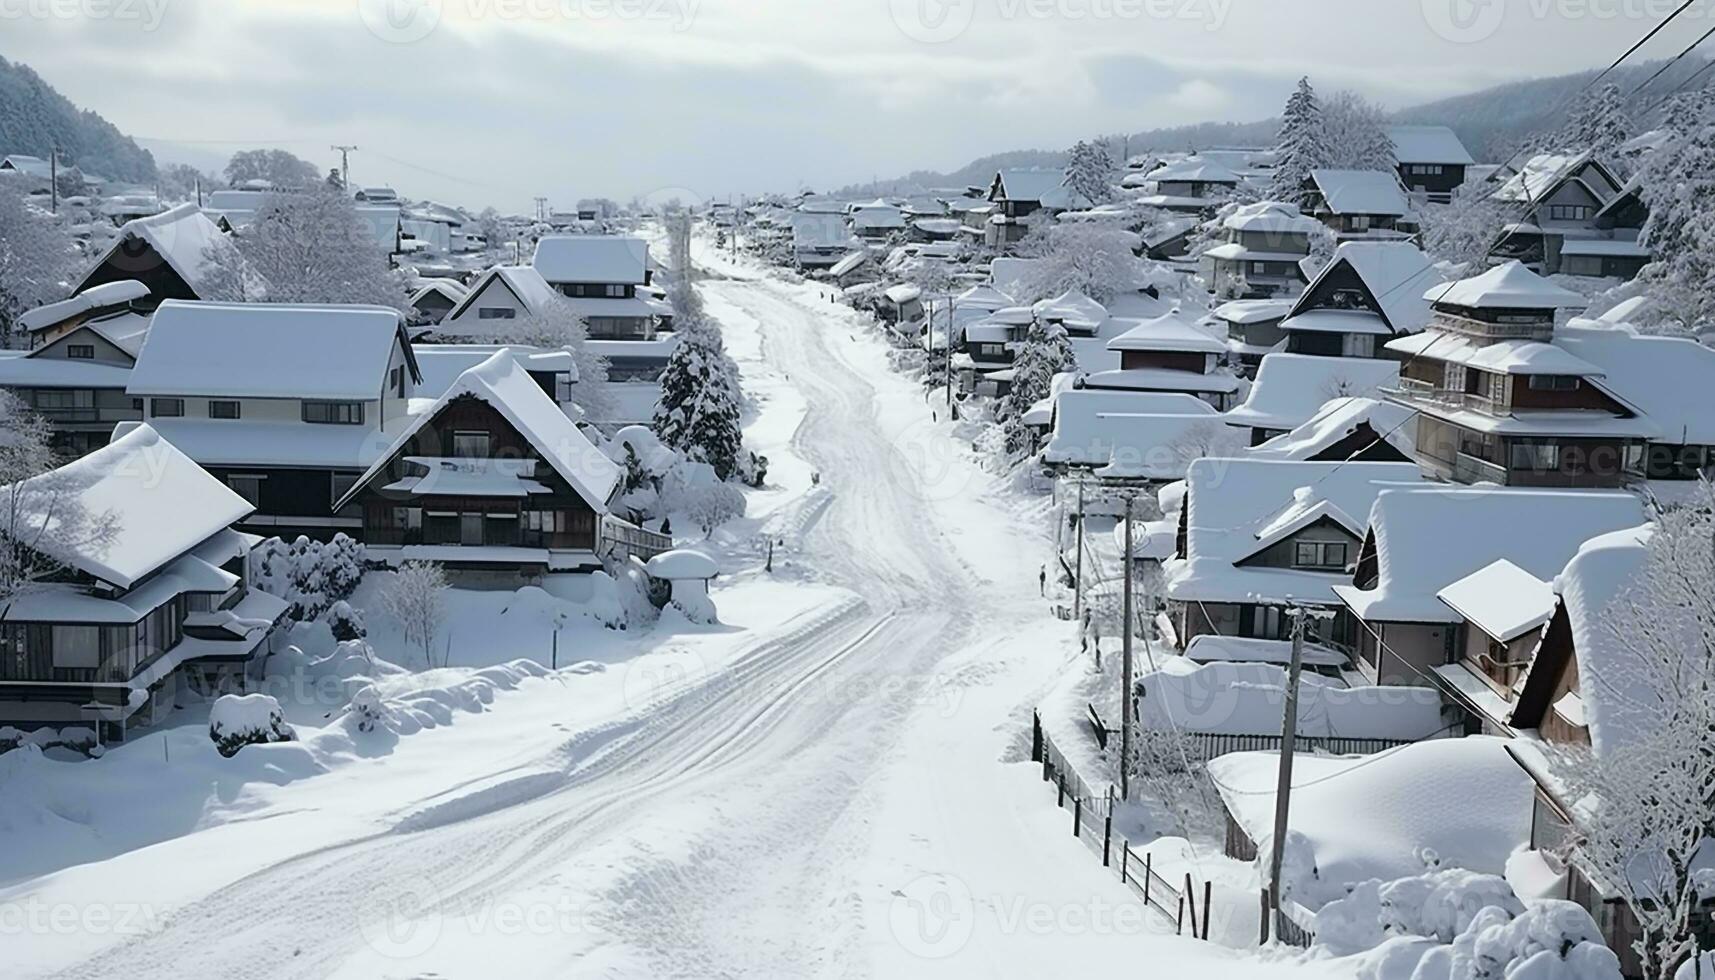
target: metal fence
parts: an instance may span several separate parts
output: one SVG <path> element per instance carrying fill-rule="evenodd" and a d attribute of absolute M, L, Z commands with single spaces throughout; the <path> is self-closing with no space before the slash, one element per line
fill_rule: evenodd
<path fill-rule="evenodd" d="M 620 559 L 634 557 L 644 561 L 673 549 L 674 543 L 672 536 L 639 527 L 608 514 L 602 517 L 598 526 L 597 554 L 606 557 Z"/>
<path fill-rule="evenodd" d="M 1283 739 L 1277 735 L 1221 734 L 1186 732 L 1185 736 L 1199 746 L 1203 758 L 1212 759 L 1225 754 L 1247 751 L 1279 751 Z M 1299 752 L 1323 752 L 1335 755 L 1369 755 L 1389 750 L 1409 743 L 1398 740 L 1374 738 L 1319 737 L 1299 735 L 1295 740 Z"/>
<path fill-rule="evenodd" d="M 1200 905 L 1197 887 L 1188 873 L 1184 877 L 1183 886 L 1177 888 L 1155 870 L 1151 854 L 1138 855 L 1125 839 L 1113 839 L 1113 815 L 1116 793 L 1111 784 L 1098 794 L 1081 777 L 1042 727 L 1039 713 L 1033 712 L 1032 761 L 1041 763 L 1043 781 L 1054 785 L 1059 808 L 1072 810 L 1072 833 L 1099 854 L 1104 867 L 1114 868 L 1117 859 L 1119 878 L 1151 908 L 1175 923 L 1177 934 L 1208 940 L 1211 916 L 1212 884 L 1206 881 L 1202 883 Z"/>

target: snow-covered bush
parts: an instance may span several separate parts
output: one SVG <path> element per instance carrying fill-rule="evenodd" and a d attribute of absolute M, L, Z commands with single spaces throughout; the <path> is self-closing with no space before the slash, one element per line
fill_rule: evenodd
<path fill-rule="evenodd" d="M 344 642 L 363 639 L 367 634 L 362 614 L 343 599 L 334 603 L 323 617 L 336 641 Z"/>
<path fill-rule="evenodd" d="M 364 551 L 361 545 L 341 532 L 326 544 L 301 536 L 289 544 L 277 538 L 267 540 L 254 553 L 254 585 L 263 591 L 291 602 L 287 618 L 304 623 L 321 618 L 334 604 L 350 597 L 360 582 L 363 572 Z"/>
<path fill-rule="evenodd" d="M 297 737 L 291 726 L 286 723 L 281 705 L 273 696 L 257 693 L 245 695 L 224 695 L 215 702 L 210 711 L 209 725 L 210 737 L 222 756 L 230 758 L 239 752 L 245 745 L 292 741 Z"/>
<path fill-rule="evenodd" d="M 722 481 L 711 466 L 705 463 L 685 461 L 674 467 L 660 487 L 660 509 L 666 515 L 677 515 L 687 519 L 707 533 L 726 521 L 743 515 L 745 506 L 744 494 L 732 484 Z"/>

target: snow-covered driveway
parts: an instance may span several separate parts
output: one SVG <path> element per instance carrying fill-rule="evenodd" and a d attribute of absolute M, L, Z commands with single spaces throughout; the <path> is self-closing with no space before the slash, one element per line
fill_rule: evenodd
<path fill-rule="evenodd" d="M 1169 976 L 1230 969 L 1233 975 L 1299 975 L 1295 967 L 1267 967 L 1188 940 L 1151 934 L 1158 926 L 1068 833 L 1069 815 L 1054 808 L 1030 765 L 1020 765 L 1030 704 L 1063 665 L 1064 628 L 1047 617 L 1034 581 L 1047 547 L 929 418 L 919 390 L 887 371 L 883 346 L 810 287 L 737 277 L 703 285 L 750 386 L 773 392 L 753 426 L 791 430 L 788 452 L 776 457 L 771 531 L 785 538 L 797 569 L 862 598 L 826 609 L 616 723 L 569 733 L 546 750 L 495 760 L 494 775 L 407 807 L 386 830 L 268 863 L 170 915 L 152 934 L 110 946 L 62 975 L 94 977 L 656 977 L 1039 976 L 1118 967 Z"/>

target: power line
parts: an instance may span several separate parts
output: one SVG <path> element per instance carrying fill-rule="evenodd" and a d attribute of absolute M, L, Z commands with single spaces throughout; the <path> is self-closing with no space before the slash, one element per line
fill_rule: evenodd
<path fill-rule="evenodd" d="M 1625 98 L 1629 100 L 1637 95 L 1669 70 L 1715 33 L 1715 27 L 1710 28 L 1675 56 L 1668 60 L 1642 83 L 1634 88 Z"/>

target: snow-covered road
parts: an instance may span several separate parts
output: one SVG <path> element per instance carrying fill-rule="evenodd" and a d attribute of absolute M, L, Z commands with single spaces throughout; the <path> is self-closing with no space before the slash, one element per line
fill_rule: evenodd
<path fill-rule="evenodd" d="M 496 761 L 494 774 L 404 806 L 385 829 L 267 862 L 169 915 L 151 934 L 108 946 L 61 975 L 155 977 L 656 977 L 1039 976 L 1080 970 L 1148 966 L 1163 975 L 1230 970 L 1236 975 L 1300 975 L 1300 967 L 1261 965 L 1192 941 L 1162 935 L 1128 892 L 1073 839 L 1024 756 L 1029 706 L 1064 665 L 1065 629 L 1046 615 L 1034 581 L 1048 546 L 930 417 L 919 389 L 889 372 L 882 344 L 812 287 L 771 280 L 709 258 L 710 267 L 733 276 L 703 284 L 710 311 L 722 321 L 750 391 L 763 393 L 751 425 L 759 440 L 789 432 L 775 453 L 767 530 L 786 541 L 796 569 L 860 598 L 828 603 L 715 670 L 693 664 L 666 686 L 627 679 L 627 689 L 656 692 L 645 708 Z"/>

